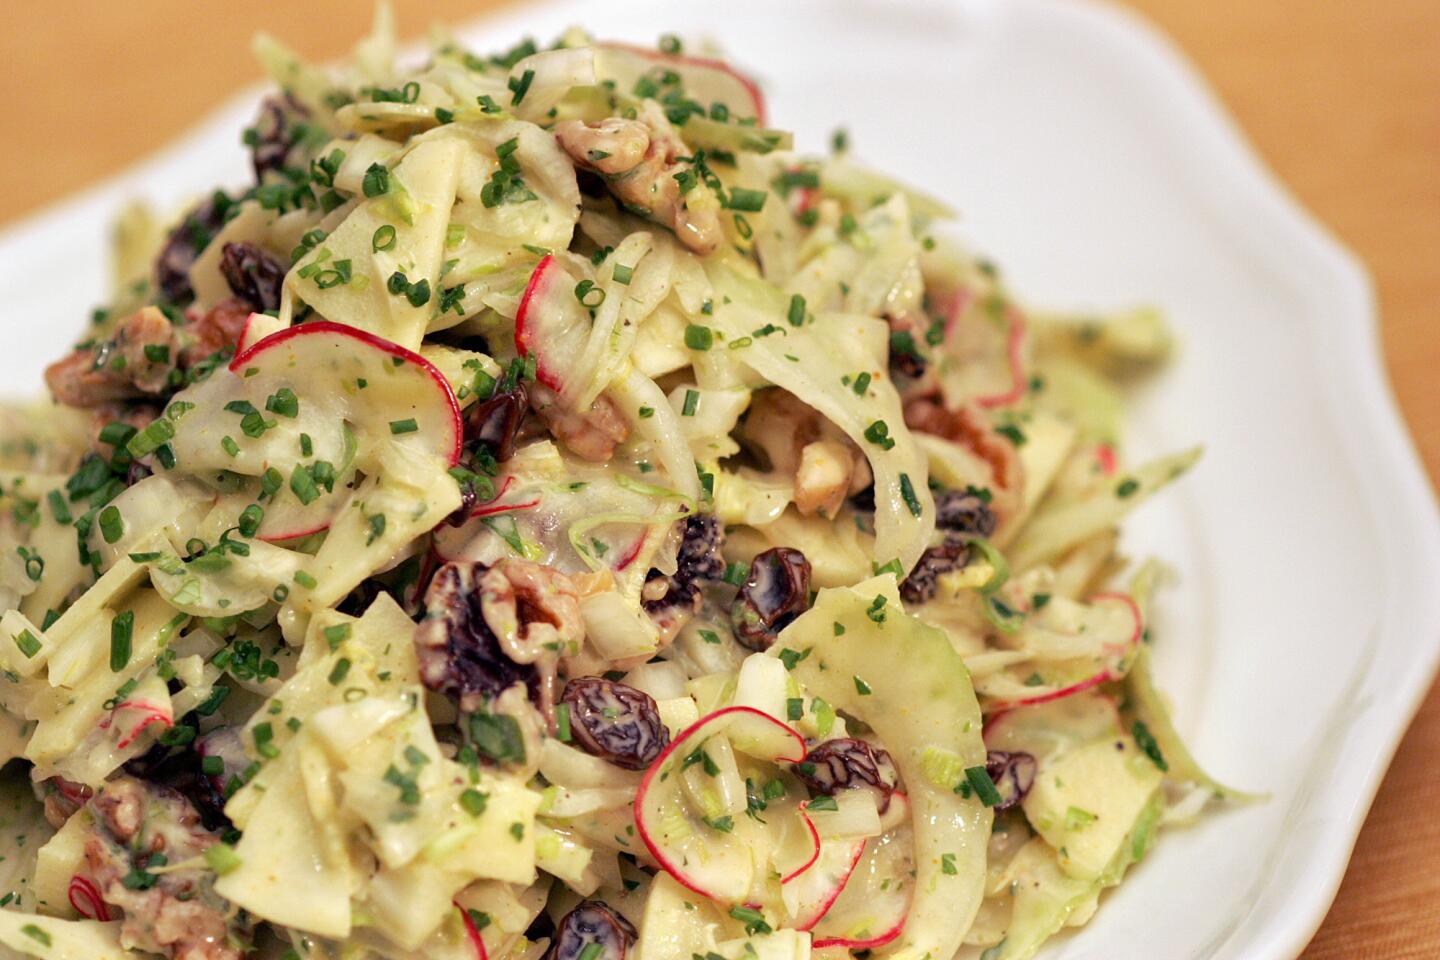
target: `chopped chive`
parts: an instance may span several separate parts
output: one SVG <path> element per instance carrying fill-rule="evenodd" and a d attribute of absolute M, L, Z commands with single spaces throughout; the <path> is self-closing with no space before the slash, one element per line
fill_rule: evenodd
<path fill-rule="evenodd" d="M 690 323 L 686 328 L 684 336 L 684 342 L 689 349 L 700 351 L 707 351 L 712 347 L 714 340 L 714 334 L 711 328 Z"/>
<path fill-rule="evenodd" d="M 114 544 L 122 538 L 124 531 L 124 523 L 118 508 L 112 504 L 104 508 L 97 517 L 104 541 L 108 544 Z"/>
<path fill-rule="evenodd" d="M 900 485 L 902 498 L 912 516 L 919 518 L 922 513 L 922 507 L 917 497 L 911 480 L 908 474 L 901 472 L 900 477 Z"/>
<path fill-rule="evenodd" d="M 388 223 L 376 228 L 372 236 L 372 252 L 381 252 L 391 250 L 396 245 L 397 239 L 396 228 Z"/>
<path fill-rule="evenodd" d="M 682 409 L 682 415 L 688 417 L 694 415 L 698 405 L 699 396 L 699 392 L 694 389 L 687 388 L 684 399 Z"/>
<path fill-rule="evenodd" d="M 27 659 L 33 658 L 41 649 L 40 641 L 27 628 L 15 636 L 14 641 L 17 647 Z"/>
<path fill-rule="evenodd" d="M 407 418 L 402 420 L 390 421 L 389 426 L 392 435 L 401 435 L 415 432 L 419 429 L 415 418 Z"/>
<path fill-rule="evenodd" d="M 340 658 L 336 662 L 327 678 L 329 684 L 333 686 L 338 685 L 343 682 L 348 674 L 351 667 L 351 661 L 346 658 Z"/>
<path fill-rule="evenodd" d="M 799 293 L 792 295 L 787 312 L 787 319 L 791 326 L 798 327 L 803 325 L 806 312 L 806 299 Z"/>
<path fill-rule="evenodd" d="M 977 796 L 985 806 L 994 806 L 1000 803 L 1002 798 L 985 766 L 976 766 L 965 769 L 966 779 Z"/>
<path fill-rule="evenodd" d="M 633 267 L 621 264 L 616 264 L 613 271 L 613 277 L 616 282 L 625 285 L 629 285 L 633 277 Z"/>
<path fill-rule="evenodd" d="M 362 189 L 365 196 L 371 198 L 383 195 L 389 192 L 390 186 L 390 170 L 379 162 L 371 164 L 364 174 L 362 182 Z"/>
<path fill-rule="evenodd" d="M 115 674 L 121 671 L 130 663 L 132 649 L 132 638 L 134 622 L 134 612 L 127 610 L 115 616 L 111 624 L 110 667 Z"/>
<path fill-rule="evenodd" d="M 223 450 L 232 458 L 238 456 L 240 450 L 238 445 L 232 437 L 227 435 L 221 438 L 220 444 Z"/>
<path fill-rule="evenodd" d="M 863 396 L 866 392 L 871 382 L 871 375 L 867 372 L 860 372 L 854 379 L 852 386 L 853 392 L 858 396 Z"/>
<path fill-rule="evenodd" d="M 736 187 L 730 190 L 727 205 L 729 209 L 746 212 L 759 212 L 763 209 L 767 196 L 767 192 Z"/>
<path fill-rule="evenodd" d="M 884 420 L 876 420 L 869 424 L 865 429 L 863 434 L 866 440 L 879 446 L 883 449 L 888 451 L 894 447 L 896 442 L 889 434 L 888 425 Z"/>

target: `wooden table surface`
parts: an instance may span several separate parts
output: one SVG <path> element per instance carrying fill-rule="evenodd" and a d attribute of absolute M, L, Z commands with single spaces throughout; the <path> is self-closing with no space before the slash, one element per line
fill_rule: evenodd
<path fill-rule="evenodd" d="M 1432 0 L 1131 0 L 1131 5 L 1160 24 L 1199 65 L 1267 161 L 1307 206 L 1370 265 L 1380 293 L 1385 351 L 1394 387 L 1432 479 L 1440 472 L 1440 338 L 1435 326 L 1440 302 L 1440 2 Z M 0 88 L 5 90 L 13 148 L 0 187 L 0 223 L 16 218 L 132 162 L 173 137 L 229 94 L 258 78 L 246 42 L 253 30 L 269 30 L 314 58 L 337 57 L 359 37 L 368 22 L 368 4 L 343 0 L 231 3 L 189 0 L 127 0 L 123 3 L 54 1 L 9 5 L 0 41 Z M 1334 907 L 1305 955 L 1306 959 L 1440 957 L 1440 822 L 1430 788 L 1440 777 L 1440 695 L 1434 689 L 1394 760 Z M 458 20 L 500 5 L 496 0 L 396 0 L 396 13 L 407 34 L 418 35 L 432 20 Z"/>

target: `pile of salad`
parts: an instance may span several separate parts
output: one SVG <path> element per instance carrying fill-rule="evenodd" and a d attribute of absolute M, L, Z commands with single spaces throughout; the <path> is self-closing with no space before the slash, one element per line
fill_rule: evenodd
<path fill-rule="evenodd" d="M 798 153 L 746 75 L 667 36 L 653 49 L 595 40 L 580 32 L 486 56 L 438 34 L 423 61 L 402 64 L 386 14 L 345 68 L 318 68 L 266 37 L 255 48 L 277 87 L 243 135 L 255 180 L 222 186 L 169 223 L 132 208 L 117 225 L 114 296 L 46 375 L 52 400 L 0 415 L 0 760 L 4 760 L 0 951 L 45 960 L 727 960 L 862 956 L 946 960 L 968 946 L 990 960 L 1029 958 L 1060 929 L 1082 925 L 1166 828 L 1236 795 L 1206 776 L 1178 737 L 1150 675 L 1149 611 L 1163 568 L 1118 553 L 1121 520 L 1194 463 L 1197 450 L 1131 465 L 1120 447 L 1123 384 L 1165 358 L 1172 341 L 1152 309 L 1079 316 L 1027 309 L 994 265 L 945 237 L 946 205 L 856 163 L 841 132 L 826 157 Z"/>

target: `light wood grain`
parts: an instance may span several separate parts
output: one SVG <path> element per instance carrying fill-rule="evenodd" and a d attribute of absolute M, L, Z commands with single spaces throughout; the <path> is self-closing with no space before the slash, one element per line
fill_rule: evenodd
<path fill-rule="evenodd" d="M 1131 5 L 1153 19 L 1197 62 L 1263 155 L 1301 200 L 1367 261 L 1376 279 L 1382 311 L 1385 352 L 1395 389 L 1432 478 L 1440 468 L 1440 350 L 1436 313 L 1440 306 L 1440 2 L 1430 0 L 1131 0 Z M 364 4 L 346 0 L 222 3 L 211 0 L 129 0 L 117 3 L 56 1 L 8 4 L 0 41 L 0 80 L 11 130 L 24 132 L 24 154 L 12 155 L 0 184 L 0 221 L 16 218 L 137 159 L 174 136 L 236 90 L 258 78 L 245 39 L 257 29 L 272 31 L 314 58 L 333 57 L 349 48 L 365 28 Z M 1309 960 L 1440 957 L 1440 823 L 1431 789 L 1440 776 L 1440 692 L 1433 692 L 1394 760 L 1335 906 L 1305 957 Z M 399 20 L 415 35 L 432 21 L 467 17 L 501 5 L 497 0 L 395 0 Z"/>

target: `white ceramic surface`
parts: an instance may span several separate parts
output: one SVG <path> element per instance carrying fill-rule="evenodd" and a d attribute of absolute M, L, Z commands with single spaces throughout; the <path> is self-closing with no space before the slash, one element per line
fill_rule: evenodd
<path fill-rule="evenodd" d="M 1177 364 L 1138 395 L 1131 449 L 1136 457 L 1204 441 L 1206 458 L 1176 490 L 1144 508 L 1127 532 L 1126 548 L 1172 560 L 1182 579 L 1161 600 L 1155 632 L 1158 667 L 1197 753 L 1223 781 L 1274 794 L 1268 805 L 1223 813 L 1186 832 L 1170 832 L 1085 928 L 1046 949 L 1047 958 L 1280 958 L 1296 955 L 1325 914 L 1388 759 L 1433 674 L 1440 645 L 1440 526 L 1432 495 L 1388 393 L 1377 350 L 1375 304 L 1365 271 L 1267 174 L 1177 51 L 1143 25 L 1110 7 L 1043 0 L 665 3 L 563 1 L 524 9 L 464 31 L 480 47 L 501 48 L 525 31 L 546 39 L 573 22 L 600 34 L 650 42 L 662 31 L 715 38 L 764 82 L 775 122 L 796 130 L 801 147 L 821 151 L 835 125 L 847 126 L 858 157 L 937 193 L 963 211 L 962 234 L 994 256 L 1032 303 L 1073 306 L 1155 302 L 1167 308 L 1184 344 Z M 138 193 L 167 206 L 247 176 L 238 133 L 252 113 L 254 94 L 243 97 L 143 165 L 0 235 L 0 372 L 8 395 L 39 391 L 42 364 L 64 351 L 103 292 L 107 222 L 125 199 Z"/>

